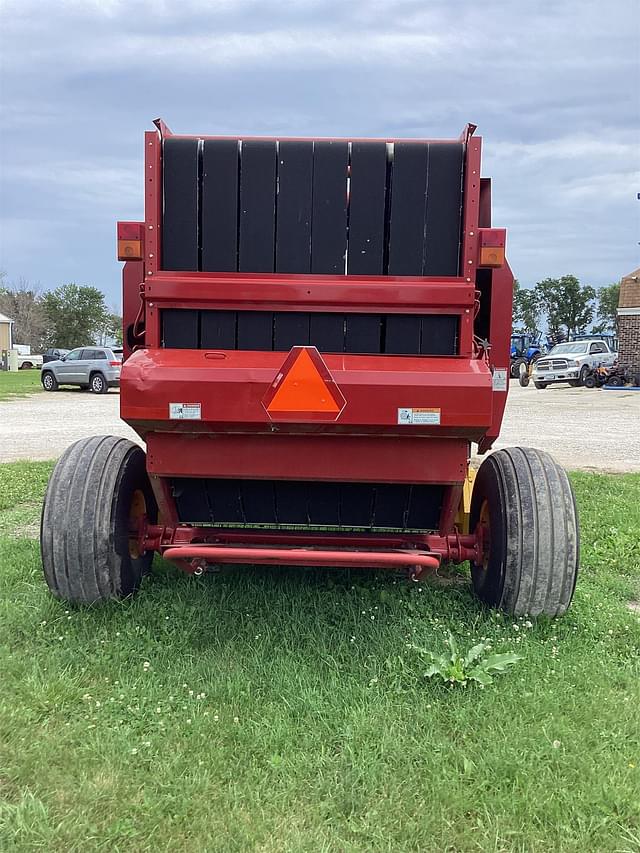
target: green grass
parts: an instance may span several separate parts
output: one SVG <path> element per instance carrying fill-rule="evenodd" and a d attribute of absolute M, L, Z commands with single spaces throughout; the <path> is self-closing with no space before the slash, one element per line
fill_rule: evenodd
<path fill-rule="evenodd" d="M 42 387 L 40 383 L 40 370 L 34 368 L 29 370 L 23 370 L 11 372 L 5 371 L 0 371 L 0 401 L 17 397 L 21 397 L 35 392 L 42 391 Z"/>
<path fill-rule="evenodd" d="M 582 570 L 573 607 L 562 621 L 528 624 L 481 608 L 465 583 L 407 583 L 388 574 L 265 568 L 233 569 L 195 580 L 159 563 L 135 600 L 94 610 L 75 610 L 53 600 L 44 588 L 34 530 L 50 463 L 0 465 L 0 850 L 5 851 L 310 851 L 638 851 L 640 843 L 640 618 L 627 604 L 640 596 L 640 476 L 573 475 L 583 526 Z M 525 658 L 488 688 L 451 688 L 423 680 L 420 662 L 407 643 L 442 651 L 450 629 L 465 649 L 480 637 L 491 637 L 495 651 L 517 650 Z"/>

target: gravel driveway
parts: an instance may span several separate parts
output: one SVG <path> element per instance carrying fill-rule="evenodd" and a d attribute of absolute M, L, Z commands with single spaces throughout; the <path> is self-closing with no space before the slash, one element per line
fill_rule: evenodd
<path fill-rule="evenodd" d="M 512 384 L 501 436 L 495 447 L 515 445 L 529 446 L 547 450 L 567 469 L 619 472 L 640 472 L 640 392 L 620 390 L 610 391 L 567 388 L 561 385 L 541 391 Z M 136 434 L 119 419 L 119 393 L 112 391 L 105 395 L 95 395 L 78 390 L 66 390 L 55 393 L 37 393 L 27 397 L 0 403 L 0 462 L 28 459 L 39 460 L 57 458 L 68 445 L 79 438 L 96 434 L 117 434 L 137 440 Z"/>

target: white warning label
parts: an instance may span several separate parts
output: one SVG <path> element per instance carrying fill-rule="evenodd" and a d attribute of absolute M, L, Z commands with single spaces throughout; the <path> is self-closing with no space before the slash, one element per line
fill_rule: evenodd
<path fill-rule="evenodd" d="M 400 425 L 439 425 L 441 421 L 441 408 L 398 408 L 398 419 L 397 423 Z"/>
<path fill-rule="evenodd" d="M 182 403 L 174 402 L 169 404 L 169 415 L 170 419 L 201 420 L 201 403 Z"/>
<path fill-rule="evenodd" d="M 507 369 L 494 369 L 492 380 L 492 387 L 494 391 L 507 391 Z"/>

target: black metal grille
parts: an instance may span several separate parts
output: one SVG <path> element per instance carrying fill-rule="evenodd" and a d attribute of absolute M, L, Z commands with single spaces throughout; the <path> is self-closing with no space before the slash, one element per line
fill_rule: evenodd
<path fill-rule="evenodd" d="M 162 341 L 165 348 L 289 351 L 291 347 L 311 345 L 326 353 L 362 353 L 408 355 L 456 355 L 458 350 L 458 315 L 346 314 L 334 313 L 227 311 L 179 309 L 164 309 L 162 313 Z"/>
<path fill-rule="evenodd" d="M 168 137 L 163 143 L 163 194 L 162 263 L 165 270 L 384 275 L 455 276 L 459 273 L 463 163 L 463 144 L 458 142 L 406 142 L 305 140 L 301 141 L 177 138 Z"/>
<path fill-rule="evenodd" d="M 420 485 L 283 481 L 174 478 L 172 484 L 179 520 L 184 523 L 230 527 L 263 527 L 289 529 L 300 527 L 342 530 L 383 530 L 420 531 L 437 529 L 444 487 L 439 485 Z"/>

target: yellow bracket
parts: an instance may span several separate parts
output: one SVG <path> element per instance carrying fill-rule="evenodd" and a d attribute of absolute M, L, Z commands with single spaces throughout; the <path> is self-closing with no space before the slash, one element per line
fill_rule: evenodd
<path fill-rule="evenodd" d="M 457 528 L 461 533 L 466 534 L 470 532 L 469 528 L 470 518 L 471 500 L 474 482 L 477 474 L 477 470 L 469 467 L 467 475 L 463 484 L 463 491 L 456 519 L 456 524 Z"/>

